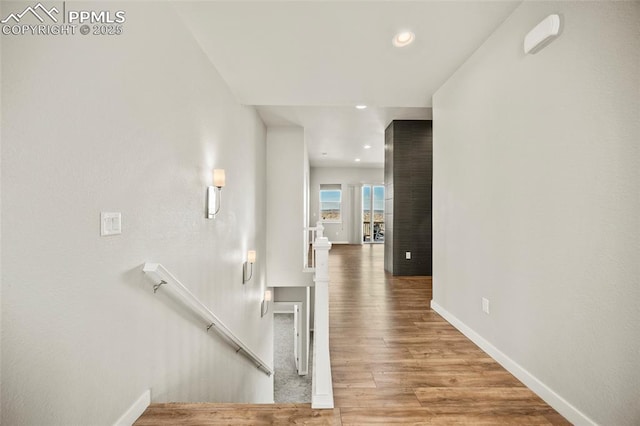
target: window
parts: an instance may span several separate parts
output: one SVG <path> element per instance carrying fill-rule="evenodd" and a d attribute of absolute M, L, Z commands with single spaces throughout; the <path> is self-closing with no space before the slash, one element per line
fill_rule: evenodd
<path fill-rule="evenodd" d="M 320 217 L 323 222 L 341 222 L 341 185 L 324 185 L 320 185 Z"/>
<path fill-rule="evenodd" d="M 363 242 L 368 243 L 376 242 L 380 243 L 384 242 L 384 231 L 385 227 L 384 218 L 384 186 L 378 185 L 370 185 L 366 184 L 362 186 L 362 202 Z"/>

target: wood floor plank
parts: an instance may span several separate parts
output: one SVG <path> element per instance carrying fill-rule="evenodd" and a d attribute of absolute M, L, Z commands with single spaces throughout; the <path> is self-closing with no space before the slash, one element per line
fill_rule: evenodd
<path fill-rule="evenodd" d="M 332 371 L 335 373 L 355 372 L 355 371 L 376 373 L 383 372 L 409 373 L 413 372 L 420 373 L 435 373 L 445 370 L 452 373 L 477 373 L 488 372 L 493 370 L 502 371 L 502 367 L 490 358 L 482 361 L 456 358 L 440 358 L 412 359 L 408 358 L 406 359 L 381 360 L 361 360 L 356 362 L 349 360 L 332 361 Z"/>
<path fill-rule="evenodd" d="M 457 414 L 461 412 L 479 414 L 505 415 L 509 414 L 522 415 L 541 415 L 555 412 L 547 404 L 528 388 L 500 387 L 428 387 L 428 388 L 415 388 L 415 394 L 422 405 L 428 408 L 435 414 Z"/>
<path fill-rule="evenodd" d="M 338 370 L 332 371 L 333 388 L 375 388 L 376 384 L 374 381 L 373 375 L 370 371 Z"/>
<path fill-rule="evenodd" d="M 421 403 L 418 399 L 413 388 L 390 388 L 386 389 L 380 388 L 336 388 L 334 391 L 334 402 L 336 406 L 343 407 L 364 407 L 369 408 L 392 407 L 422 407 Z"/>
<path fill-rule="evenodd" d="M 478 348 L 468 347 L 462 348 L 459 346 L 453 346 L 451 347 L 423 347 L 407 349 L 415 359 L 442 358 L 451 358 L 470 359 L 485 358 L 489 356 Z M 389 348 L 392 349 L 399 349 L 397 348 Z"/>
<path fill-rule="evenodd" d="M 370 360 L 384 361 L 398 358 L 407 359 L 412 359 L 413 356 L 409 350 L 405 348 L 380 348 L 354 347 L 349 346 L 337 348 L 333 347 L 330 351 L 331 361 L 343 361 L 345 360 L 360 361 L 364 362 Z"/>
<path fill-rule="evenodd" d="M 504 371 L 489 371 L 491 372 L 469 370 L 464 372 L 457 371 L 405 372 L 372 372 L 376 386 L 385 387 L 410 386 L 415 387 L 469 387 L 473 386 L 484 387 L 502 387 L 506 386 L 517 387 L 524 386 L 508 372 Z"/>
<path fill-rule="evenodd" d="M 292 406 L 286 405 L 267 405 L 260 407 L 253 405 L 242 406 L 238 404 L 231 404 L 227 406 L 223 404 L 152 404 L 134 424 L 136 426 L 193 425 L 209 426 L 214 425 L 319 425 L 333 426 L 342 424 L 339 410 L 312 410 L 309 404 Z"/>
<path fill-rule="evenodd" d="M 341 408 L 342 426 L 360 426 L 381 424 L 386 425 L 477 425 L 486 426 L 505 425 L 532 426 L 551 425 L 550 421 L 543 415 L 477 415 L 471 414 L 455 415 L 436 415 L 427 408 L 422 409 L 412 408 Z"/>
<path fill-rule="evenodd" d="M 336 335 L 330 337 L 330 343 L 332 347 L 345 346 L 356 346 L 379 347 L 384 348 L 388 346 L 387 345 L 384 338 L 380 337 L 364 337 L 342 336 L 334 336 Z"/>

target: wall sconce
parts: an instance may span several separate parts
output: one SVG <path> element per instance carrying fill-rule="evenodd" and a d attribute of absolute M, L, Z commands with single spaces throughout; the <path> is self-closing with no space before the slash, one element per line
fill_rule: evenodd
<path fill-rule="evenodd" d="M 249 250 L 247 254 L 247 260 L 244 264 L 243 271 L 243 284 L 244 284 L 250 280 L 251 280 L 253 271 L 253 264 L 255 263 L 256 259 L 256 251 L 252 250 Z"/>
<path fill-rule="evenodd" d="M 226 181 L 224 169 L 214 169 L 213 174 L 213 186 L 208 186 L 207 189 L 206 214 L 206 218 L 210 219 L 215 218 L 215 215 L 219 212 L 221 204 L 221 190 L 225 185 Z"/>
<path fill-rule="evenodd" d="M 268 310 L 269 304 L 272 298 L 272 294 L 271 290 L 265 290 L 264 297 L 261 307 L 261 317 L 263 317 L 267 314 Z"/>
<path fill-rule="evenodd" d="M 560 16 L 556 14 L 553 14 L 548 16 L 535 27 L 525 36 L 524 43 L 524 54 L 533 54 L 539 51 L 547 45 L 559 35 L 561 23 L 560 20 Z"/>

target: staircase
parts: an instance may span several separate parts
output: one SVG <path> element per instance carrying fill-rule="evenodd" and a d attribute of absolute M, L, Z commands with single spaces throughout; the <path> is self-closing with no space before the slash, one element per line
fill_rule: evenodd
<path fill-rule="evenodd" d="M 257 404 L 223 403 L 151 403 L 136 421 L 134 425 L 265 425 L 341 425 L 340 410 L 334 408 L 329 347 L 329 293 L 328 253 L 332 245 L 323 234 L 322 224 L 318 223 L 316 227 L 306 229 L 305 233 L 312 231 L 312 254 L 306 258 L 312 260 L 311 265 L 305 264 L 305 271 L 314 273 L 315 294 L 312 393 L 312 404 Z M 146 264 L 144 271 L 155 279 L 154 292 L 164 286 L 186 305 L 202 317 L 205 323 L 209 323 L 227 339 L 238 347 L 237 351 L 245 355 L 268 374 L 272 374 L 271 369 L 234 336 L 218 318 L 195 298 L 188 289 L 159 264 Z"/>
<path fill-rule="evenodd" d="M 192 425 L 327 425 L 341 425 L 340 409 L 312 409 L 310 404 L 247 404 L 225 403 L 156 403 L 149 406 L 143 414 L 134 424 L 135 426 Z"/>

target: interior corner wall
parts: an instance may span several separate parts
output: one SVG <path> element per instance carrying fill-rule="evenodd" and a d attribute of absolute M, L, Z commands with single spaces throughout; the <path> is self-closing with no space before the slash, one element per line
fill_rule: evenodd
<path fill-rule="evenodd" d="M 536 381 L 546 397 L 555 397 L 556 408 L 575 424 L 637 425 L 640 420 L 640 371 L 638 367 L 640 308 L 640 130 L 640 2 L 524 2 L 434 95 L 434 304 L 490 344 Z M 523 36 L 552 12 L 561 15 L 561 35 L 536 54 L 523 54 Z M 481 311 L 483 296 L 490 300 L 490 315 Z"/>
<path fill-rule="evenodd" d="M 303 192 L 304 192 L 303 199 L 303 222 L 302 224 L 304 230 L 310 227 L 309 217 L 310 201 L 310 186 L 311 172 L 308 149 L 308 143 L 306 139 L 306 134 L 305 132 L 304 153 L 303 155 L 304 159 L 304 169 Z M 310 233 L 305 231 L 304 234 L 302 245 L 306 253 L 306 251 L 311 243 L 310 238 Z"/>
<path fill-rule="evenodd" d="M 305 233 L 308 192 L 307 180 L 308 172 L 307 154 L 303 127 L 268 127 L 267 132 L 267 170 L 266 183 L 268 203 L 266 221 L 267 231 L 267 280 L 270 287 L 291 286 L 295 287 L 312 285 L 313 273 L 304 272 L 304 262 L 306 254 Z"/>
<path fill-rule="evenodd" d="M 2 35 L 1 211 L 2 313 L 1 359 L 2 425 L 111 425 L 149 388 L 153 401 L 273 402 L 273 381 L 187 311 L 161 290 L 154 294 L 151 281 L 141 270 L 145 262 L 160 262 L 180 280 L 258 355 L 273 366 L 273 316 L 260 317 L 260 304 L 265 286 L 266 218 L 266 128 L 254 108 L 239 105 L 220 76 L 168 4 L 88 2 L 86 9 L 126 11 L 125 31 L 119 36 L 58 36 Z M 226 168 L 227 184 L 222 191 L 222 206 L 216 220 L 204 219 L 205 193 L 213 168 Z M 122 235 L 100 237 L 100 211 L 122 212 Z M 259 255 L 251 282 L 242 285 L 242 266 L 248 249 L 255 249 Z M 25 3 L 2 3 L 3 12 L 24 10 Z"/>
<path fill-rule="evenodd" d="M 312 167 L 310 183 L 310 207 L 309 222 L 314 227 L 319 220 L 319 198 L 320 184 L 342 184 L 342 221 L 338 223 L 324 223 L 325 235 L 332 243 L 362 244 L 362 234 L 361 219 L 356 223 L 353 209 L 358 206 L 361 210 L 361 188 L 363 184 L 371 184 L 382 185 L 384 181 L 384 168 L 358 167 Z"/>

